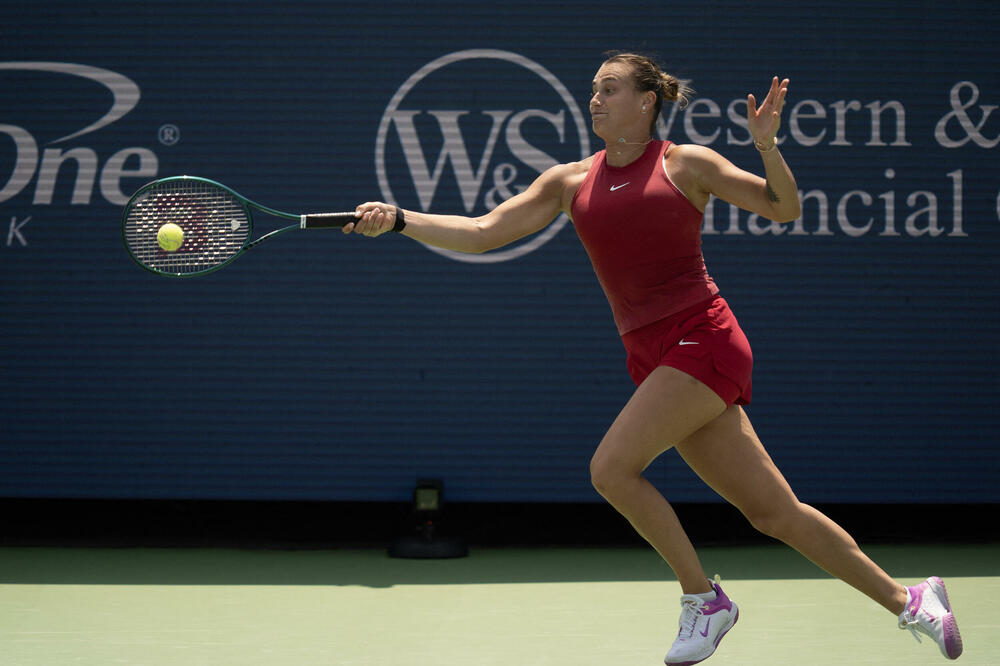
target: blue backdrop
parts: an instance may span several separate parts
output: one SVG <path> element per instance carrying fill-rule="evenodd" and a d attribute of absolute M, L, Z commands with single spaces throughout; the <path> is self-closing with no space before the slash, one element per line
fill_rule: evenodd
<path fill-rule="evenodd" d="M 547 165 L 581 158 L 603 147 L 588 126 L 589 83 L 608 48 L 652 51 L 697 93 L 690 107 L 664 110 L 661 136 L 711 146 L 744 168 L 761 171 L 742 116 L 747 92 L 762 96 L 773 74 L 792 79 L 780 138 L 805 200 L 802 219 L 782 227 L 714 201 L 705 219 L 707 265 L 751 338 L 756 360 L 751 419 L 802 499 L 815 502 L 1000 502 L 1000 461 L 992 411 L 996 402 L 1000 231 L 997 4 L 908 2 L 854 3 L 576 2 L 570 12 L 555 3 L 45 3 L 5 7 L 0 41 L 0 497 L 51 497 L 402 500 L 420 475 L 444 478 L 450 499 L 469 501 L 597 501 L 587 473 L 591 452 L 632 389 L 609 310 L 571 225 L 562 219 L 538 236 L 472 262 L 396 236 L 374 240 L 320 231 L 282 236 L 209 277 L 181 281 L 154 276 L 133 265 L 121 245 L 120 212 L 130 193 L 152 178 L 185 173 L 213 178 L 268 206 L 298 212 L 352 209 L 360 201 L 385 198 L 411 209 L 480 214 L 526 185 Z M 717 499 L 670 453 L 648 471 L 672 501 Z"/>

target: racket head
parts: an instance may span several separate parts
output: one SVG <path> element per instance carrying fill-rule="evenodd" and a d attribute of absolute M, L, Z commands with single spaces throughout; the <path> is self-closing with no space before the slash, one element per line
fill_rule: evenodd
<path fill-rule="evenodd" d="M 156 180 L 141 187 L 125 205 L 122 224 L 123 242 L 131 258 L 142 267 L 157 274 L 175 277 L 191 277 L 213 272 L 230 263 L 248 247 L 253 229 L 253 218 L 247 200 L 225 185 L 208 179 L 191 176 L 176 176 Z M 183 232 L 183 242 L 176 251 L 167 251 L 161 248 L 158 239 L 159 228 L 169 223 L 179 226 Z"/>

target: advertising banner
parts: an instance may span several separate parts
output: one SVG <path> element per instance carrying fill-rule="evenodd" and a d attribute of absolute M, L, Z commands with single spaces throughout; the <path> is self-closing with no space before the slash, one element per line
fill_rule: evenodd
<path fill-rule="evenodd" d="M 704 214 L 703 248 L 709 271 L 745 329 L 754 350 L 754 400 L 747 410 L 766 447 L 804 502 L 999 502 L 1000 457 L 992 414 L 998 394 L 1000 206 L 999 9 L 991 3 L 807 3 L 639 2 L 624 6 L 601 3 L 109 3 L 45 2 L 8 8 L 0 45 L 0 497 L 40 497 L 406 500 L 417 477 L 442 478 L 453 501 L 598 502 L 587 468 L 593 450 L 634 389 L 610 311 L 568 216 L 509 246 L 473 256 L 432 248 L 395 234 L 372 239 L 327 230 L 297 231 L 268 241 L 216 273 L 175 280 L 144 271 L 131 261 L 122 244 L 122 209 L 134 191 L 155 178 L 184 174 L 211 178 L 268 207 L 298 213 L 350 210 L 364 201 L 385 201 L 410 210 L 479 216 L 526 188 L 545 168 L 584 158 L 605 147 L 589 124 L 590 83 L 609 48 L 648 52 L 696 91 L 687 107 L 666 105 L 656 127 L 660 138 L 709 146 L 743 169 L 764 173 L 746 126 L 746 94 L 763 97 L 773 75 L 791 79 L 778 140 L 800 188 L 802 216 L 781 225 L 712 198 Z M 718 500 L 671 452 L 646 471 L 672 502 Z M 258 214 L 256 236 L 283 223 Z"/>

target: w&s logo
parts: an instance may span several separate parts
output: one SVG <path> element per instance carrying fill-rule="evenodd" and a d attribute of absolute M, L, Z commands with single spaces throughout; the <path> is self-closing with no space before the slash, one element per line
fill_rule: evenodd
<path fill-rule="evenodd" d="M 590 154 L 589 129 L 579 107 L 564 85 L 542 65 L 513 52 L 486 49 L 454 52 L 426 64 L 408 78 L 391 99 L 381 119 L 376 140 L 376 169 L 382 196 L 388 202 L 408 209 L 479 216 L 525 189 L 544 170 L 559 163 L 580 160 Z M 542 246 L 562 229 L 569 219 L 563 214 L 544 230 L 513 245 L 483 255 L 471 255 L 430 247 L 434 252 L 465 262 L 500 262 L 520 257 Z"/>

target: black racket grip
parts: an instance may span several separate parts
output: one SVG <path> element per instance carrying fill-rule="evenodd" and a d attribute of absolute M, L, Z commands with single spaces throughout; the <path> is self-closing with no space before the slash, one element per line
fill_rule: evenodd
<path fill-rule="evenodd" d="M 341 228 L 352 222 L 357 222 L 358 220 L 354 213 L 323 213 L 321 214 L 308 214 L 300 216 L 300 229 L 328 228 Z M 404 211 L 397 207 L 395 214 L 395 222 L 392 231 L 398 233 L 402 232 L 406 225 L 404 217 Z"/>
<path fill-rule="evenodd" d="M 354 212 L 345 212 L 343 213 L 331 213 L 309 214 L 300 216 L 300 229 L 306 229 L 337 228 L 341 228 L 349 223 L 358 221 Z"/>

